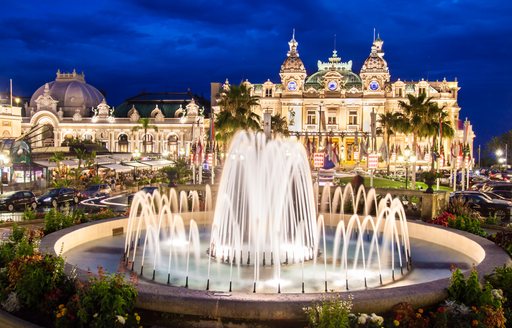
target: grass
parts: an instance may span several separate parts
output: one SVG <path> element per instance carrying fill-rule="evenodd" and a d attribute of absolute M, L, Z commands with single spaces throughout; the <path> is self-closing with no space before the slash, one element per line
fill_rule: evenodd
<path fill-rule="evenodd" d="M 376 188 L 386 188 L 405 189 L 405 181 L 399 181 L 378 177 L 374 177 L 373 182 L 373 186 Z M 337 179 L 340 183 L 344 185 L 352 181 L 352 177 L 345 177 Z M 416 188 L 421 187 L 421 190 L 426 190 L 427 187 L 425 183 L 416 181 Z M 370 177 L 365 175 L 364 180 L 364 186 L 369 189 L 370 186 Z M 448 186 L 440 186 L 439 190 L 444 191 L 452 191 L 452 188 Z M 411 187 L 410 180 L 409 182 L 409 187 Z M 434 191 L 436 188 L 434 185 Z"/>

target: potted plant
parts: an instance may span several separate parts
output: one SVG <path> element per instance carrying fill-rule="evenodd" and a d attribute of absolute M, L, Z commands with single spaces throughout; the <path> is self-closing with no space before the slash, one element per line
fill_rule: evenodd
<path fill-rule="evenodd" d="M 436 179 L 440 177 L 441 176 L 437 173 L 432 171 L 425 171 L 427 172 L 423 172 L 421 176 L 422 180 L 427 186 L 425 193 L 433 193 L 434 191 L 432 187 L 436 182 Z"/>

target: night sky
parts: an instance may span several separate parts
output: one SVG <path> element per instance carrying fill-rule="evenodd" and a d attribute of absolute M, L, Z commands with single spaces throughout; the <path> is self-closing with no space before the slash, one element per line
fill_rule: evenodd
<path fill-rule="evenodd" d="M 195 93 L 209 98 L 211 82 L 222 82 L 226 79 L 237 84 L 246 79 L 254 83 L 261 83 L 269 79 L 279 83 L 279 68 L 286 56 L 293 27 L 299 44 L 298 50 L 309 74 L 315 72 L 317 60 L 326 61 L 331 56 L 336 34 L 336 48 L 343 61 L 353 60 L 353 71 L 358 72 L 369 53 L 375 28 L 382 38 L 392 80 L 437 80 L 457 78 L 461 87 L 459 98 L 462 118 L 469 117 L 477 134 L 475 146 L 484 145 L 490 137 L 512 129 L 512 94 L 511 90 L 512 65 L 508 59 L 512 46 L 512 2 L 491 0 L 447 1 L 432 0 L 398 1 L 283 1 L 279 0 L 239 1 L 114 0 L 62 1 L 2 0 L 0 15 L 0 91 L 8 91 L 9 77 L 13 79 L 14 94 L 29 96 L 42 84 L 54 80 L 56 71 L 85 71 L 86 81 L 106 94 L 107 102 L 114 106 L 142 91 L 185 91 L 189 88 Z"/>

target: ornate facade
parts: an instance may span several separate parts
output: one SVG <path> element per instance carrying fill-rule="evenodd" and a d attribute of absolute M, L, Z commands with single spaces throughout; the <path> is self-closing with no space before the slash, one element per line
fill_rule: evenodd
<path fill-rule="evenodd" d="M 383 42 L 380 38 L 374 39 L 369 55 L 358 73 L 353 71 L 352 61 L 343 62 L 335 49 L 327 62 L 318 61 L 316 73 L 308 75 L 298 52 L 298 44 L 294 34 L 289 43 L 289 50 L 279 72 L 280 81 L 259 83 L 244 82 L 254 96 L 259 97 L 259 106 L 252 109 L 262 117 L 263 112 L 270 111 L 274 114 L 279 114 L 287 118 L 290 132 L 300 138 L 311 152 L 317 152 L 328 147 L 337 153 L 337 163 L 350 165 L 365 159 L 364 155 L 382 150 L 383 137 L 376 134 L 379 129 L 378 116 L 383 113 L 400 111 L 399 101 L 406 101 L 408 94 L 418 95 L 423 92 L 447 112 L 455 132 L 455 137 L 450 140 L 443 139 L 444 158 L 448 158 L 442 166 L 448 166 L 451 145 L 463 140 L 464 132 L 460 118 L 460 108 L 457 103 L 459 87 L 457 80 L 453 81 L 403 81 L 399 79 L 392 81 L 389 66 L 384 57 Z M 391 144 L 387 148 L 390 158 L 407 145 L 411 146 L 412 142 L 406 135 L 396 135 L 391 140 Z M 430 165 L 427 140 L 421 140 L 417 151 L 419 164 Z M 220 109 L 213 96 L 220 93 L 222 88 L 229 88 L 229 81 L 223 83 L 212 83 L 212 109 L 217 113 Z M 474 135 L 470 125 L 466 129 L 466 143 L 470 145 L 471 153 Z"/>
<path fill-rule="evenodd" d="M 137 151 L 144 153 L 160 154 L 168 152 L 172 158 L 182 155 L 188 155 L 192 146 L 204 133 L 204 107 L 200 107 L 190 93 L 178 93 L 142 94 L 127 100 L 116 109 L 108 105 L 100 91 L 85 82 L 84 73 L 62 73 L 58 71 L 55 81 L 49 82 L 39 88 L 33 95 L 29 104 L 24 105 L 26 114 L 20 123 L 22 133 L 29 137 L 33 153 L 51 153 L 55 147 L 60 147 L 66 139 L 76 138 L 100 143 L 106 151 L 113 152 L 131 153 Z M 150 128 L 144 130 L 138 122 L 140 117 L 149 117 Z M 139 130 L 132 130 L 138 126 Z"/>

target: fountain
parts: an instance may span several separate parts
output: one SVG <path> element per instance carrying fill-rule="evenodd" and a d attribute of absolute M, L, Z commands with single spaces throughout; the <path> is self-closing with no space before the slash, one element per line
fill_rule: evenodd
<path fill-rule="evenodd" d="M 209 290 L 213 285 L 216 290 L 263 292 L 283 292 L 283 282 L 289 291 L 311 292 L 359 288 L 368 288 L 371 279 L 374 286 L 383 286 L 396 280 L 395 269 L 399 269 L 401 276 L 410 269 L 411 255 L 408 232 L 403 208 L 399 200 L 393 199 L 388 195 L 379 200 L 373 189 L 366 193 L 363 187 L 356 191 L 350 186 L 335 189 L 333 200 L 328 200 L 331 194 L 329 186 L 325 187 L 321 199 L 321 212 L 329 216 L 326 223 L 324 214 L 317 215 L 318 200 L 316 196 L 318 187 L 313 185 L 306 153 L 301 144 L 285 139 L 267 140 L 263 134 L 252 134 L 243 132 L 235 137 L 228 154 L 219 188 L 213 220 L 209 233 L 200 233 L 194 214 L 200 214 L 198 192 L 190 193 L 192 209 L 188 210 L 189 198 L 185 192 L 178 194 L 172 189 L 169 195 L 152 194 L 137 194 L 133 201 L 125 241 L 125 258 L 131 269 L 158 282 L 185 286 Z M 211 194 L 208 187 L 205 204 L 211 204 Z M 207 205 L 202 213 L 210 211 Z M 331 208 L 326 211 L 326 203 Z"/>
<path fill-rule="evenodd" d="M 482 276 L 511 259 L 499 248 L 488 240 L 466 233 L 419 222 L 407 222 L 401 202 L 388 195 L 378 196 L 374 189 L 353 189 L 350 184 L 333 190 L 327 185 L 320 191 L 318 185 L 313 184 L 305 151 L 299 143 L 285 139 L 267 140 L 260 134 L 239 133 L 235 138 L 227 155 L 214 209 L 210 186 L 200 192 L 170 191 L 164 194 L 136 194 L 131 205 L 129 217 L 89 223 L 62 230 L 43 238 L 40 248 L 54 254 L 64 254 L 69 272 L 75 268 L 79 276 L 87 278 L 87 272 L 99 265 L 111 272 L 127 270 L 138 276 L 138 308 L 213 319 L 264 321 L 273 320 L 304 320 L 303 308 L 327 297 L 353 295 L 354 312 L 385 312 L 398 302 L 407 301 L 416 307 L 434 304 L 445 298 L 452 263 L 467 271 L 474 265 Z"/>

